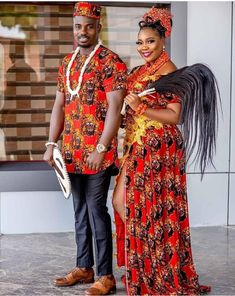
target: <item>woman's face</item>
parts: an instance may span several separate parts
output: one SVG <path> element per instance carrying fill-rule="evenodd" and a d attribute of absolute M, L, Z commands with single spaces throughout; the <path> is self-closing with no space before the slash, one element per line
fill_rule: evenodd
<path fill-rule="evenodd" d="M 142 28 L 139 33 L 138 35 L 137 46 L 137 50 L 146 62 L 151 62 L 155 60 L 161 55 L 165 42 L 165 38 L 161 38 L 156 30 L 155 30 L 151 28 Z"/>

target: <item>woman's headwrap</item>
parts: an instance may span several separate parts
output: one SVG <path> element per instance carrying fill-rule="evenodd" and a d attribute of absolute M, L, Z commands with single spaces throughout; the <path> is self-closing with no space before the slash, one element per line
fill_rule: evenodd
<path fill-rule="evenodd" d="M 98 20 L 100 19 L 101 11 L 101 6 L 99 6 L 99 5 L 86 2 L 79 2 L 77 3 L 76 3 L 74 8 L 74 12 L 73 16 L 85 16 L 90 18 L 94 18 Z"/>
<path fill-rule="evenodd" d="M 172 27 L 171 23 L 172 17 L 173 17 L 168 9 L 164 8 L 162 8 L 152 7 L 148 12 L 144 14 L 143 19 L 144 22 L 147 23 L 154 23 L 158 21 L 159 21 L 161 25 L 165 30 L 165 37 L 169 37 L 171 33 L 171 27 Z"/>

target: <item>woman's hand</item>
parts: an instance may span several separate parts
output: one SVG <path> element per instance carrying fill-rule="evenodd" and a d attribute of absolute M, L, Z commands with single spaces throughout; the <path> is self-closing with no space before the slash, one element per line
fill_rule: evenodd
<path fill-rule="evenodd" d="M 141 103 L 141 101 L 137 94 L 131 92 L 131 93 L 127 95 L 124 99 L 125 103 L 130 106 L 130 107 L 132 110 L 136 111 L 138 107 Z"/>

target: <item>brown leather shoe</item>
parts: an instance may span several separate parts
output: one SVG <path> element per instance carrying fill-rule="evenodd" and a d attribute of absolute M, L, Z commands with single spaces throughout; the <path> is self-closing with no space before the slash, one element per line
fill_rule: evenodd
<path fill-rule="evenodd" d="M 101 276 L 87 291 L 86 289 L 85 295 L 106 295 L 115 293 L 116 289 L 116 283 L 115 279 L 113 275 L 103 275 L 105 276 Z"/>
<path fill-rule="evenodd" d="M 74 285 L 78 283 L 93 283 L 94 281 L 94 272 L 92 268 L 80 268 L 76 267 L 65 276 L 66 277 L 61 278 L 57 278 L 54 282 L 55 285 L 58 286 L 70 286 Z"/>

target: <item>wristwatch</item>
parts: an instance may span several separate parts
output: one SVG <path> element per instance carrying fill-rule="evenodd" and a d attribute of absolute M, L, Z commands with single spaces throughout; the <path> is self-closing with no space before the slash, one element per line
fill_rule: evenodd
<path fill-rule="evenodd" d="M 104 144 L 100 143 L 98 145 L 97 143 L 96 149 L 98 153 L 106 152 L 108 150 Z"/>

